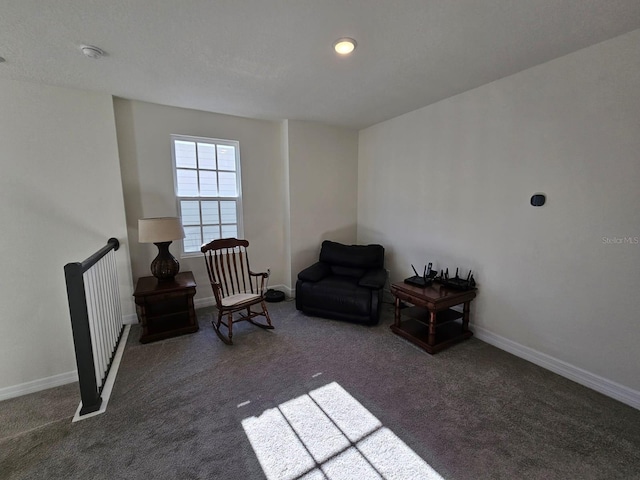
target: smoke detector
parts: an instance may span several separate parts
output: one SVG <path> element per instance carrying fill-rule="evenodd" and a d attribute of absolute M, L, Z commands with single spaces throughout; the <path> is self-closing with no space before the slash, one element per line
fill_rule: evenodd
<path fill-rule="evenodd" d="M 106 54 L 103 50 L 98 47 L 94 46 L 89 46 L 85 45 L 80 47 L 81 50 L 84 55 L 88 57 L 93 59 L 97 59 L 102 57 Z"/>

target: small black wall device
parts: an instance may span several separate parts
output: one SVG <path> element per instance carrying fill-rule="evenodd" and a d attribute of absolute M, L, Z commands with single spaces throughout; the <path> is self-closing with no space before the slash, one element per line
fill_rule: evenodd
<path fill-rule="evenodd" d="M 537 207 L 541 206 L 545 204 L 546 198 L 544 194 L 534 194 L 531 198 L 531 205 Z"/>

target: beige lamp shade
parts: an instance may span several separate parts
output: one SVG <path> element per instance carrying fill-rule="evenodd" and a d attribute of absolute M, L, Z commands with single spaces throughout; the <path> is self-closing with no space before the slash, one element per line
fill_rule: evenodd
<path fill-rule="evenodd" d="M 161 217 L 157 218 L 152 218 L 138 219 L 139 243 L 154 243 L 169 242 L 175 240 L 184 238 L 185 236 L 180 218 L 176 217 Z"/>

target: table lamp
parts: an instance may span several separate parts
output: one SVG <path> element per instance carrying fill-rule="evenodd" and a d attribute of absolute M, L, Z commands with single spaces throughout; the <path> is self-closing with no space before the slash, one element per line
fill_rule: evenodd
<path fill-rule="evenodd" d="M 183 239 L 185 236 L 180 218 L 174 217 L 161 217 L 159 218 L 151 218 L 139 219 L 138 223 L 139 237 L 139 243 L 154 243 L 158 248 L 158 254 L 151 264 L 151 273 L 161 282 L 165 282 L 172 281 L 179 270 L 179 261 L 169 252 L 169 246 L 173 240 Z"/>

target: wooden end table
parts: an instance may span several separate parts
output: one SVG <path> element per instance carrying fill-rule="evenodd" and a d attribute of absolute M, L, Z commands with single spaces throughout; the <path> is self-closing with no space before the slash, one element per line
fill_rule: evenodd
<path fill-rule="evenodd" d="M 398 282 L 391 285 L 391 292 L 395 298 L 395 317 L 394 324 L 390 327 L 393 332 L 419 346 L 429 353 L 434 354 L 458 342 L 471 337 L 473 333 L 468 329 L 470 304 L 476 296 L 476 290 L 459 291 L 447 288 L 437 283 L 423 288 L 410 285 L 402 282 Z M 400 301 L 407 302 L 415 306 L 401 309 Z M 450 308 L 462 304 L 463 308 L 462 312 Z"/>
<path fill-rule="evenodd" d="M 173 281 L 161 282 L 155 277 L 142 277 L 138 280 L 134 294 L 138 318 L 142 328 L 140 339 L 140 343 L 146 343 L 183 334 L 196 332 L 199 328 L 194 307 L 193 298 L 196 292 L 196 283 L 191 271 L 179 272 Z"/>

